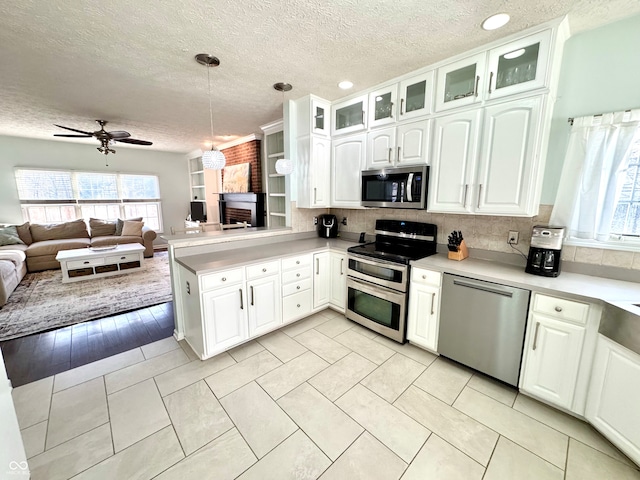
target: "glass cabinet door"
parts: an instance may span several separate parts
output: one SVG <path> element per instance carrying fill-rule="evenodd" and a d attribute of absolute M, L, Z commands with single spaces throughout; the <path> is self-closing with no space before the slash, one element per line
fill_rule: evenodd
<path fill-rule="evenodd" d="M 495 98 L 538 88 L 545 87 L 550 37 L 551 31 L 546 31 L 492 50 L 489 57 L 489 74 L 487 92 L 487 98 Z"/>
<path fill-rule="evenodd" d="M 367 127 L 365 122 L 367 107 L 367 96 L 365 95 L 333 106 L 333 113 L 332 134 L 335 135 L 363 130 Z"/>
<path fill-rule="evenodd" d="M 460 106 L 472 104 L 481 100 L 480 90 L 482 87 L 482 77 L 484 70 L 486 54 L 482 53 L 474 56 L 454 63 L 438 69 L 437 91 L 436 102 L 436 111 L 440 111 L 458 107 Z"/>
<path fill-rule="evenodd" d="M 399 116 L 400 121 L 413 118 L 431 113 L 431 108 L 433 89 L 433 82 L 434 72 L 432 71 L 425 74 L 421 75 L 405 80 L 400 83 Z"/>
<path fill-rule="evenodd" d="M 311 125 L 312 133 L 324 135 L 329 135 L 329 120 L 330 104 L 312 98 L 311 105 Z"/>
<path fill-rule="evenodd" d="M 369 110 L 370 114 L 369 123 L 369 128 L 396 122 L 396 116 L 397 83 L 392 86 L 388 87 L 369 93 Z"/>

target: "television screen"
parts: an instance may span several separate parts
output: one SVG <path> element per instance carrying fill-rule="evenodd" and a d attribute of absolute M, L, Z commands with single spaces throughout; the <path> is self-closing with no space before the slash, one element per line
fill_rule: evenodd
<path fill-rule="evenodd" d="M 193 201 L 190 205 L 191 221 L 197 221 L 206 222 L 206 203 L 201 201 Z"/>

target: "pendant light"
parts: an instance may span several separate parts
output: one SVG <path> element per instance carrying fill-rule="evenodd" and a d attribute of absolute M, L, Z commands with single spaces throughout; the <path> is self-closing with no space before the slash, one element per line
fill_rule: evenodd
<path fill-rule="evenodd" d="M 283 175 L 288 175 L 292 173 L 294 168 L 293 160 L 289 159 L 283 158 L 276 161 L 275 166 L 276 173 Z M 273 85 L 273 88 L 278 91 L 282 92 L 283 102 L 283 109 L 284 107 L 284 93 L 292 90 L 292 84 L 280 82 Z"/>
<path fill-rule="evenodd" d="M 211 136 L 211 149 L 203 152 L 202 157 L 203 169 L 221 170 L 226 165 L 226 159 L 223 153 L 214 146 L 213 139 L 213 119 L 211 93 L 210 68 L 219 66 L 220 62 L 217 57 L 207 54 L 199 54 L 194 57 L 198 63 L 207 67 L 208 90 L 210 118 Z"/>

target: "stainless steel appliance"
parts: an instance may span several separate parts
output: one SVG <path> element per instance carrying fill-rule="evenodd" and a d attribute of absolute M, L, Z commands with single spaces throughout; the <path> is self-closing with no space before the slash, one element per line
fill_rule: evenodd
<path fill-rule="evenodd" d="M 438 353 L 514 386 L 518 383 L 530 294 L 529 290 L 512 287 L 444 273 L 438 341 Z"/>
<path fill-rule="evenodd" d="M 348 248 L 347 297 L 346 317 L 372 330 L 401 343 L 405 343 L 407 297 L 410 266 L 409 261 L 425 257 L 436 253 L 437 226 L 432 224 L 395 220 L 376 220 L 376 238 L 374 242 Z"/>
<path fill-rule="evenodd" d="M 560 274 L 561 266 L 561 256 L 562 244 L 565 231 L 565 227 L 554 227 L 541 225 L 533 226 L 532 233 L 532 237 L 525 272 L 532 274 L 550 277 L 556 277 Z"/>
<path fill-rule="evenodd" d="M 317 229 L 319 237 L 326 238 L 333 238 L 337 237 L 338 233 L 338 221 L 336 216 L 331 214 L 318 215 L 318 220 Z"/>
<path fill-rule="evenodd" d="M 414 209 L 426 209 L 426 204 L 429 166 L 415 167 L 388 168 L 377 170 L 361 171 L 362 185 L 361 205 L 367 207 L 384 207 Z"/>

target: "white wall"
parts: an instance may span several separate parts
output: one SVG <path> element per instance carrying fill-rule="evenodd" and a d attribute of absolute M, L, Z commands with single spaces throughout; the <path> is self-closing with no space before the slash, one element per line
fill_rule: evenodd
<path fill-rule="evenodd" d="M 0 223 L 23 223 L 13 169 L 19 167 L 27 167 L 105 172 L 116 172 L 152 174 L 159 176 L 164 228 L 168 233 L 170 227 L 181 225 L 188 213 L 190 194 L 188 180 L 188 166 L 185 154 L 156 151 L 138 148 L 115 147 L 117 154 L 108 155 L 109 167 L 105 166 L 105 157 L 96 150 L 97 144 L 75 143 L 4 136 L 0 136 Z"/>

